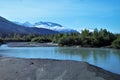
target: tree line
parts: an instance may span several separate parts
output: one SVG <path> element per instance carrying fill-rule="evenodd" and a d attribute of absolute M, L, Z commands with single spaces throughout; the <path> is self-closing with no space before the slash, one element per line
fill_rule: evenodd
<path fill-rule="evenodd" d="M 32 35 L 34 34 L 25 35 L 15 34 L 11 36 L 12 35 L 3 36 L 5 37 L 1 36 L 0 39 L 0 43 L 7 41 L 20 41 L 35 42 L 44 43 L 49 42 L 58 43 L 60 47 L 61 46 L 72 46 L 76 45 L 74 46 L 89 47 L 111 47 L 115 48 L 120 49 L 120 34 L 114 34 L 110 32 L 105 29 L 99 29 L 101 30 L 96 29 L 95 28 L 93 32 L 92 32 L 86 29 L 84 30 L 82 30 L 81 33 L 76 33 L 66 34 L 68 33 L 64 34 L 48 35 Z"/>

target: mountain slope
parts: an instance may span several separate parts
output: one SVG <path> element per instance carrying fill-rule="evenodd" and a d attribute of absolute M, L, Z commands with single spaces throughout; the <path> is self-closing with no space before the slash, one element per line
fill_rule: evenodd
<path fill-rule="evenodd" d="M 3 35 L 10 34 L 15 34 L 13 33 L 20 34 L 57 34 L 58 32 L 47 29 L 42 28 L 30 27 L 24 27 L 20 25 L 14 24 L 16 23 L 11 22 L 6 19 L 2 17 L 0 17 L 0 34 L 5 34 Z"/>
<path fill-rule="evenodd" d="M 57 31 L 61 33 L 77 33 L 77 31 L 73 29 L 66 28 L 63 26 L 59 24 L 51 22 L 44 22 L 40 21 L 42 22 L 38 22 L 34 24 L 34 26 L 40 28 L 44 28 L 52 30 Z"/>
<path fill-rule="evenodd" d="M 14 23 L 27 27 L 32 27 L 43 28 L 48 29 L 59 32 L 60 33 L 77 33 L 79 32 L 73 29 L 66 28 L 59 24 L 51 22 L 45 22 L 39 21 L 41 22 L 37 22 L 33 24 L 32 24 L 29 22 L 22 23 L 16 22 Z"/>
<path fill-rule="evenodd" d="M 15 24 L 27 27 L 33 27 L 33 24 L 32 24 L 28 22 L 21 23 L 19 22 L 14 21 L 13 23 L 15 23 Z"/>

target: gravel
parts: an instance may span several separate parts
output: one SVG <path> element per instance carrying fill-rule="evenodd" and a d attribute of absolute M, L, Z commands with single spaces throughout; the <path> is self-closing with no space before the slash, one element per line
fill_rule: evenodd
<path fill-rule="evenodd" d="M 45 59 L 29 59 L 13 58 L 0 58 L 0 80 L 120 80 L 120 75 L 109 72 L 103 69 L 85 62 L 72 61 L 66 60 L 61 60 Z"/>

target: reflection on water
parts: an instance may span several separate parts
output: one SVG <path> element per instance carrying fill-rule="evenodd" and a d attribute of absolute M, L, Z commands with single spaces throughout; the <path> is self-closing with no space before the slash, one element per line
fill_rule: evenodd
<path fill-rule="evenodd" d="M 118 73 L 120 74 L 120 50 L 112 49 L 96 48 L 84 48 L 68 47 L 7 47 L 6 45 L 2 45 L 0 48 L 0 56 L 8 57 L 12 57 L 27 58 L 44 58 L 57 59 L 68 60 L 85 61 L 98 66 L 113 72 Z"/>
<path fill-rule="evenodd" d="M 86 60 L 91 57 L 93 57 L 94 61 L 98 61 L 96 60 L 100 58 L 105 61 L 110 57 L 108 56 L 112 55 L 110 54 L 114 52 L 113 51 L 112 49 L 104 49 L 100 48 L 102 49 L 94 48 L 82 48 L 68 47 L 63 47 L 65 48 L 62 47 L 60 48 L 56 48 L 55 51 L 56 53 L 61 54 L 69 55 L 74 56 L 79 56 L 82 60 Z M 120 52 L 117 52 L 116 55 L 118 54 L 118 56 Z M 120 55 L 119 58 L 120 60 Z"/>

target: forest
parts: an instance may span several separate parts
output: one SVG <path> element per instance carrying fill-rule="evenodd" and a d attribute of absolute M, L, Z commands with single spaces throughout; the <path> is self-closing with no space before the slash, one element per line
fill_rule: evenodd
<path fill-rule="evenodd" d="M 82 30 L 81 33 L 77 33 L 65 34 L 47 35 L 33 35 L 35 34 L 23 35 L 18 34 L 10 35 L 2 36 L 1 34 L 0 39 L 0 44 L 7 42 L 16 42 L 14 41 L 21 42 L 33 42 L 44 43 L 49 42 L 58 43 L 59 46 L 74 46 L 89 47 L 106 47 L 120 49 L 120 34 L 114 34 L 110 32 L 105 29 L 99 29 L 101 30 L 96 29 L 95 28 L 93 32 L 92 32 L 86 29 L 84 30 Z"/>

